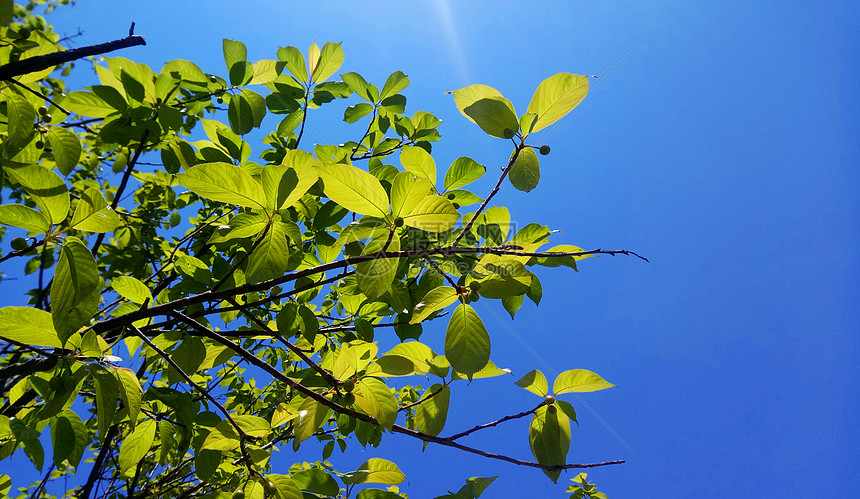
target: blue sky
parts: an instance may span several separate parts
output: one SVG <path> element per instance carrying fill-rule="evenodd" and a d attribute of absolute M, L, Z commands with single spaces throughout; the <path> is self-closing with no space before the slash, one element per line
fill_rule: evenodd
<path fill-rule="evenodd" d="M 132 20 L 148 44 L 119 54 L 157 68 L 176 57 L 193 60 L 208 72 L 225 75 L 221 38 L 245 41 L 251 59 L 273 58 L 277 46 L 341 41 L 347 57 L 341 72 L 356 71 L 378 85 L 395 69 L 410 76 L 407 111 L 428 110 L 443 119 L 442 142 L 433 148 L 439 166 L 465 154 L 496 170 L 506 162 L 509 148 L 460 116 L 446 92 L 475 82 L 497 87 L 522 113 L 539 81 L 559 71 L 602 75 L 629 49 L 629 53 L 595 85 L 583 104 L 541 138 L 553 151 L 542 159 L 542 183 L 528 195 L 506 186 L 495 201 L 510 208 L 517 223 L 541 222 L 561 231 L 553 241 L 594 248 L 635 250 L 652 261 L 607 256 L 583 261 L 577 274 L 564 268 L 541 272 L 545 298 L 538 309 L 528 302 L 512 322 L 499 305 L 476 304 L 494 341 L 493 360 L 516 375 L 455 387 L 447 434 L 533 407 L 538 400 L 512 383 L 529 370 L 584 368 L 598 372 L 620 388 L 582 396 L 606 425 L 574 398 L 581 424 L 573 429 L 571 463 L 626 459 L 628 464 L 593 470 L 589 474 L 610 497 L 788 497 L 803 490 L 821 497 L 845 497 L 860 487 L 854 468 L 860 447 L 857 434 L 860 258 L 858 143 L 858 4 L 851 2 L 586 2 L 252 2 L 80 1 L 77 6 L 59 9 L 48 19 L 62 32 L 84 31 L 78 46 L 122 37 Z M 340 470 L 377 456 L 393 459 L 409 477 L 403 489 L 418 499 L 458 488 L 468 476 L 502 476 L 487 492 L 488 497 L 562 497 L 567 474 L 555 486 L 539 472 L 430 445 L 423 454 L 419 442 L 391 435 L 381 447 L 336 458 Z M 526 419 L 469 437 L 467 444 L 529 460 Z M 342 143 L 349 128 L 336 124 L 343 106 L 308 117 L 317 142 Z M 423 341 L 440 346 L 444 324 L 426 330 Z M 523 347 L 503 322 L 525 340 L 540 358 Z"/>

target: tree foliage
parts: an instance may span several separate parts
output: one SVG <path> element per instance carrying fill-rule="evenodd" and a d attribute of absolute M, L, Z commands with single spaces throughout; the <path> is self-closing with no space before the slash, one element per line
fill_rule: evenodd
<path fill-rule="evenodd" d="M 75 497 L 323 497 L 394 498 L 405 477 L 395 463 L 373 457 L 355 470 L 339 469 L 337 455 L 356 446 L 373 447 L 393 433 L 541 470 L 555 482 L 564 469 L 616 463 L 568 464 L 574 406 L 556 396 L 613 387 L 594 372 L 572 368 L 550 383 L 540 371 L 529 372 L 515 384 L 541 397 L 537 407 L 445 437 L 451 392 L 467 382 L 510 372 L 492 363 L 492 335 L 473 306 L 479 299 L 499 300 L 513 318 L 527 297 L 537 305 L 543 297 L 538 268 L 571 267 L 588 256 L 626 251 L 586 251 L 568 244 L 549 247 L 552 230 L 536 222 L 511 230 L 512 213 L 491 201 L 507 177 L 518 190 L 531 191 L 540 181 L 539 159 L 528 138 L 572 111 L 588 93 L 588 77 L 561 72 L 541 82 L 523 115 L 494 88 L 478 84 L 454 91 L 452 105 L 512 153 L 492 191 L 482 195 L 467 188 L 486 174 L 487 167 L 464 155 L 445 167 L 432 156 L 441 121 L 428 111 L 406 112 L 408 76 L 397 70 L 377 86 L 355 72 L 338 74 L 345 56 L 339 43 L 278 48 L 273 59 L 249 61 L 242 41 L 223 40 L 224 72 L 209 75 L 189 60 L 172 60 L 158 71 L 118 55 L 92 59 L 95 82 L 84 90 L 69 91 L 64 80 L 75 64 L 51 26 L 28 8 L 1 2 L 0 33 L 0 161 L 3 185 L 0 219 L 9 248 L 0 260 L 34 276 L 25 305 L 0 307 L 0 460 L 22 454 L 46 479 L 31 485 L 26 493 L 40 495 L 51 480 L 64 480 Z M 469 447 L 459 439 L 505 421 L 526 418 L 534 461 Z M 307 146 L 306 132 L 320 106 L 340 106 L 353 138 L 338 145 Z M 319 462 L 272 465 L 274 448 L 297 448 L 310 439 L 323 444 Z M 445 328 L 443 352 L 422 343 L 423 327 L 433 321 Z M 478 498 L 494 478 L 474 478 L 448 498 Z M 589 485 L 581 474 L 570 490 L 584 498 Z M 67 60 L 49 59 L 47 69 L 34 69 L 45 54 Z M 12 495 L 9 467 L 0 491 Z M 143 43 L 132 35 L 124 43 Z"/>

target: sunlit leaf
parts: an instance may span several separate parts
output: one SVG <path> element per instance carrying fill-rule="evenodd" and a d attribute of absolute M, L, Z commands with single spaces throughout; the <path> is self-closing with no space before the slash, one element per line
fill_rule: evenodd
<path fill-rule="evenodd" d="M 460 157 L 451 164 L 445 175 L 444 184 L 444 190 L 458 189 L 479 179 L 486 171 L 486 167 L 477 163 L 475 160 L 467 157 Z"/>
<path fill-rule="evenodd" d="M 55 272 L 53 284 L 50 292 L 52 321 L 59 337 L 64 342 L 81 327 L 87 324 L 97 311 L 101 287 L 101 283 L 95 259 L 89 249 L 79 239 L 68 237 L 62 248 Z"/>
<path fill-rule="evenodd" d="M 409 323 L 416 324 L 422 321 L 433 313 L 443 309 L 457 300 L 458 295 L 457 290 L 450 286 L 439 286 L 427 292 L 427 293 L 415 307 Z"/>
<path fill-rule="evenodd" d="M 11 306 L 0 308 L 0 337 L 28 345 L 40 347 L 53 347 L 58 348 L 62 346 L 62 342 L 56 332 L 49 312 L 29 307 Z"/>
<path fill-rule="evenodd" d="M 0 224 L 21 228 L 29 232 L 43 233 L 49 230 L 50 224 L 41 212 L 20 204 L 6 204 L 0 206 Z"/>
<path fill-rule="evenodd" d="M 532 370 L 515 383 L 516 385 L 525 389 L 539 396 L 543 397 L 548 394 L 548 383 L 546 378 L 540 370 Z"/>
<path fill-rule="evenodd" d="M 376 483 L 390 485 L 395 485 L 403 482 L 407 478 L 393 462 L 379 458 L 371 458 L 360 466 L 358 470 L 345 474 L 342 478 L 343 482 L 349 485 L 353 484 Z"/>
<path fill-rule="evenodd" d="M 444 428 L 447 420 L 449 402 L 450 398 L 450 389 L 447 385 L 434 384 L 426 390 L 422 396 L 422 399 L 429 397 L 426 401 L 422 401 L 415 407 L 415 420 L 416 430 L 435 436 L 439 435 Z"/>
<path fill-rule="evenodd" d="M 496 90 L 486 85 L 475 84 L 453 91 L 457 108 L 469 119 L 480 126 L 489 135 L 500 138 L 505 138 L 505 129 L 517 130 L 519 126 L 519 121 L 515 112 L 513 105 Z"/>
<path fill-rule="evenodd" d="M 445 340 L 445 355 L 453 368 L 459 372 L 468 375 L 476 373 L 488 363 L 491 349 L 489 336 L 483 323 L 472 307 L 462 303 L 452 313 L 448 325 Z"/>
<path fill-rule="evenodd" d="M 532 148 L 525 148 L 520 151 L 509 172 L 509 178 L 513 186 L 520 191 L 529 192 L 537 186 L 540 179 L 540 169 L 538 157 Z"/>
<path fill-rule="evenodd" d="M 388 214 L 389 201 L 387 194 L 377 178 L 370 173 L 350 165 L 342 164 L 333 164 L 318 168 L 318 173 L 324 184 L 324 193 L 332 200 L 351 211 L 361 214 L 382 217 Z"/>
<path fill-rule="evenodd" d="M 535 412 L 529 428 L 529 442 L 533 455 L 539 464 L 551 466 L 560 466 L 565 464 L 571 440 L 569 420 L 565 414 L 560 414 L 557 408 L 552 405 L 543 405 Z M 561 469 L 548 470 L 541 470 L 556 483 L 561 473 Z"/>
<path fill-rule="evenodd" d="M 559 73 L 546 79 L 538 86 L 526 112 L 536 114 L 537 118 L 530 132 L 536 132 L 554 123 L 563 117 L 578 105 L 584 98 L 588 92 L 589 86 L 589 77 L 584 75 L 577 75 L 569 73 Z"/>
<path fill-rule="evenodd" d="M 155 420 L 149 419 L 138 424 L 132 432 L 121 442 L 118 460 L 121 474 L 127 476 L 133 475 L 136 467 L 143 459 L 147 454 L 155 439 L 157 424 Z"/>
<path fill-rule="evenodd" d="M 74 214 L 70 223 L 71 226 L 78 230 L 101 233 L 113 231 L 120 223 L 120 219 L 118 215 L 108 204 L 99 190 L 95 188 L 91 188 L 82 193 Z"/>
<path fill-rule="evenodd" d="M 436 181 L 436 167 L 435 162 L 428 152 L 421 147 L 413 146 L 404 146 L 401 150 L 400 160 L 406 170 L 419 177 L 427 177 L 434 185 Z"/>
<path fill-rule="evenodd" d="M 261 184 L 243 169 L 228 163 L 215 162 L 196 165 L 176 175 L 177 182 L 199 195 L 206 198 L 216 201 L 254 208 L 264 208 L 266 196 Z"/>
<path fill-rule="evenodd" d="M 558 375 L 553 385 L 553 392 L 557 395 L 565 393 L 578 392 L 589 392 L 601 390 L 613 387 L 614 385 L 606 381 L 594 372 L 582 369 L 574 369 L 565 371 Z"/>
<path fill-rule="evenodd" d="M 69 212 L 70 200 L 68 188 L 62 179 L 57 174 L 38 165 L 25 165 L 21 166 L 4 168 L 4 172 L 22 186 L 32 197 L 34 201 L 48 220 L 53 224 L 58 224 L 65 220 Z"/>

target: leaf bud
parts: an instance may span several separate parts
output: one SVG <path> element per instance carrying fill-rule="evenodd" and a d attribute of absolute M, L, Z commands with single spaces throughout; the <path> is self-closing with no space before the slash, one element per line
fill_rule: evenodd
<path fill-rule="evenodd" d="M 397 227 L 402 227 L 404 224 L 405 223 L 403 218 L 401 217 L 396 217 L 394 221 L 394 226 Z"/>
<path fill-rule="evenodd" d="M 539 149 L 540 154 L 543 155 L 548 155 L 550 152 L 550 146 L 546 145 L 542 145 Z"/>

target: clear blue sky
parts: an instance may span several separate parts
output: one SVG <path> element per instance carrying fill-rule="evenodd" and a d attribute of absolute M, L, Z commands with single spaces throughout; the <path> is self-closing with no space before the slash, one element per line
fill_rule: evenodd
<path fill-rule="evenodd" d="M 527 302 L 514 322 L 496 304 L 493 309 L 557 372 L 571 368 L 593 369 L 620 388 L 582 396 L 619 438 L 574 398 L 581 424 L 573 429 L 572 463 L 624 459 L 628 464 L 589 472 L 611 498 L 790 497 L 802 492 L 819 497 L 848 497 L 859 489 L 857 432 L 860 258 L 858 102 L 858 4 L 854 2 L 634 2 L 618 1 L 256 2 L 80 1 L 78 6 L 60 9 L 49 19 L 62 32 L 85 31 L 75 43 L 83 45 L 122 37 L 133 20 L 148 44 L 120 54 L 159 69 L 168 59 L 191 59 L 207 71 L 225 75 L 220 38 L 244 40 L 251 59 L 274 58 L 276 47 L 342 40 L 347 59 L 341 72 L 357 71 L 379 85 L 395 69 L 410 76 L 407 110 L 428 109 L 443 119 L 443 141 L 434 149 L 441 166 L 464 154 L 486 165 L 503 165 L 510 150 L 459 115 L 446 91 L 479 82 L 500 89 L 522 112 L 540 80 L 559 71 L 602 75 L 629 48 L 629 54 L 598 82 L 583 104 L 542 138 L 553 152 L 542 160 L 542 184 L 528 195 L 506 187 L 497 198 L 523 224 L 536 220 L 563 231 L 553 241 L 593 248 L 636 250 L 652 261 L 606 256 L 583 261 L 580 272 L 543 270 L 544 300 L 539 309 Z M 466 477 L 501 475 L 486 497 L 562 497 L 569 473 L 555 486 L 539 472 L 431 446 L 423 454 L 417 441 L 391 435 L 381 447 L 337 458 L 334 465 L 343 470 L 374 456 L 395 460 L 409 477 L 403 488 L 415 499 L 458 489 Z M 512 383 L 533 367 L 548 371 L 481 302 L 477 307 L 494 340 L 493 360 L 517 375 L 455 387 L 447 433 L 533 407 L 537 399 Z M 526 419 L 469 438 L 469 444 L 529 459 Z M 342 143 L 346 128 L 329 123 L 343 111 L 336 103 L 332 112 L 308 116 L 318 142 Z M 421 338 L 438 347 L 442 325 Z"/>

